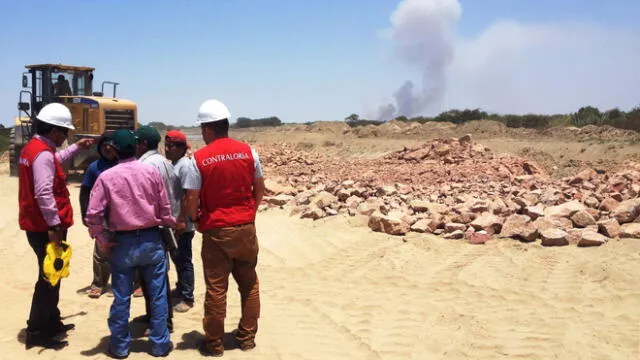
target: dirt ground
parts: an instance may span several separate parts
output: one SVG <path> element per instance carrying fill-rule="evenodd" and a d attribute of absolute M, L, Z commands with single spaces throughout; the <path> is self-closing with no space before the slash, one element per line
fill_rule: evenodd
<path fill-rule="evenodd" d="M 258 268 L 261 283 L 262 311 L 256 349 L 247 353 L 231 348 L 224 355 L 230 359 L 571 359 L 640 359 L 640 286 L 636 278 L 640 270 L 640 239 L 612 239 L 604 246 L 585 248 L 573 246 L 549 247 L 506 239 L 495 239 L 480 246 L 423 233 L 395 236 L 370 231 L 366 216 L 340 215 L 314 220 L 291 217 L 288 211 L 275 208 L 259 212 L 256 222 L 261 249 Z M 636 159 L 639 148 L 634 135 L 608 129 L 556 130 L 545 133 L 508 129 L 491 122 L 477 122 L 459 127 L 442 124 L 406 127 L 402 124 L 387 124 L 384 128 L 352 129 L 340 122 L 311 125 L 289 125 L 274 129 L 233 130 L 230 135 L 261 147 L 278 143 L 343 159 L 376 158 L 400 150 L 419 146 L 429 139 L 473 134 L 474 140 L 497 153 L 508 153 L 536 160 L 556 177 L 572 174 L 585 163 L 603 171 L 622 167 L 625 160 Z M 60 351 L 24 350 L 24 329 L 36 277 L 35 258 L 17 224 L 17 179 L 9 177 L 7 162 L 0 164 L 0 200 L 3 214 L 0 218 L 0 235 L 12 245 L 0 255 L 0 279 L 6 290 L 0 305 L 3 309 L 3 326 L 0 332 L 0 359 L 33 358 L 105 358 L 108 336 L 107 317 L 112 298 L 107 294 L 94 301 L 84 293 L 91 280 L 92 242 L 79 218 L 78 183 L 69 183 L 76 223 L 68 235 L 74 249 L 70 277 L 62 281 L 60 308 L 64 317 L 78 326 L 69 336 L 70 346 Z M 196 342 L 202 338 L 202 306 L 204 291 L 200 253 L 202 237 L 197 233 L 193 246 L 196 277 L 196 306 L 191 312 L 175 315 L 172 340 L 176 347 L 170 358 L 181 359 L 197 357 Z M 241 305 L 232 279 L 229 288 L 227 331 L 231 331 L 238 320 Z M 148 358 L 148 344 L 139 327 L 134 326 L 131 359 Z M 144 313 L 143 299 L 132 299 L 131 318 Z M 198 129 L 188 131 L 194 150 L 202 146 Z M 278 166 L 265 164 L 265 177 L 276 172 Z"/>

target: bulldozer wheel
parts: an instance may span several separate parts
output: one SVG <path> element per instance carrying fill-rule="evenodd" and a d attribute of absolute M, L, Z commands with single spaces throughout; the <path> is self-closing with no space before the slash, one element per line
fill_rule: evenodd
<path fill-rule="evenodd" d="M 15 126 L 11 129 L 10 134 L 9 156 L 10 166 L 10 176 L 18 176 L 18 160 L 20 153 L 21 148 L 16 144 L 16 136 L 15 132 L 16 132 Z"/>

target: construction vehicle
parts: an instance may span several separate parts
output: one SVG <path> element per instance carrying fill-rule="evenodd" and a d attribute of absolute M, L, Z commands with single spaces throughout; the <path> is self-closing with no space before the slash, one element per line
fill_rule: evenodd
<path fill-rule="evenodd" d="M 94 91 L 93 82 L 93 73 L 95 69 L 91 67 L 56 64 L 37 64 L 24 66 L 28 70 L 22 74 L 22 89 L 19 96 L 18 109 L 18 115 L 15 120 L 15 124 L 10 133 L 11 141 L 9 150 L 10 164 L 10 176 L 17 176 L 19 158 L 22 149 L 35 133 L 34 122 L 39 111 L 46 105 L 50 103 L 61 103 L 70 109 L 75 130 L 70 130 L 67 140 L 67 144 L 71 144 L 84 137 L 98 138 L 106 131 L 114 131 L 120 129 L 129 129 L 134 130 L 138 127 L 137 112 L 137 106 L 134 102 L 116 97 L 116 90 L 119 83 L 110 81 L 102 81 L 100 92 Z M 63 165 L 65 172 L 85 170 L 91 162 L 99 157 L 94 144 L 92 148 L 80 151 L 69 163 Z M 105 85 L 112 86 L 112 97 L 104 97 L 104 91 Z"/>

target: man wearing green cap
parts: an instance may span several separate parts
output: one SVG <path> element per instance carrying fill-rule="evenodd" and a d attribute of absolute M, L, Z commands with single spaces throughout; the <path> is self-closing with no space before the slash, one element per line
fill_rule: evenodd
<path fill-rule="evenodd" d="M 181 204 L 175 200 L 174 191 L 174 184 L 178 182 L 172 163 L 158 152 L 158 147 L 161 140 L 161 136 L 157 129 L 147 125 L 140 126 L 135 132 L 137 141 L 136 154 L 140 162 L 151 165 L 158 170 L 165 184 L 172 210 L 172 214 L 175 218 L 179 217 Z M 144 322 L 148 319 L 150 306 L 148 293 L 148 289 L 145 286 L 144 279 L 140 277 L 138 279 L 141 285 L 145 300 L 145 305 L 147 312 L 147 316 L 143 318 Z M 171 302 L 171 292 L 169 280 L 169 274 L 167 269 L 166 279 L 167 283 L 167 301 Z M 172 330 L 173 307 L 169 305 L 168 323 L 169 329 Z"/>
<path fill-rule="evenodd" d="M 108 351 L 110 356 L 116 358 L 126 358 L 129 354 L 131 342 L 128 320 L 130 312 L 130 298 L 133 291 L 133 279 L 135 271 L 139 271 L 149 294 L 149 302 L 151 355 L 156 356 L 167 356 L 172 349 L 167 321 L 169 306 L 166 295 L 168 291 L 166 278 L 168 263 L 168 259 L 159 226 L 175 228 L 177 222 L 171 212 L 171 207 L 163 179 L 155 168 L 136 159 L 136 137 L 131 130 L 118 130 L 113 135 L 113 146 L 118 153 L 119 163 L 101 173 L 95 183 L 90 195 L 90 200 L 85 219 L 91 237 L 97 240 L 101 253 L 107 254 L 110 263 L 114 298 L 109 315 L 108 322 L 111 333 Z M 103 222 L 106 218 L 107 231 Z"/>

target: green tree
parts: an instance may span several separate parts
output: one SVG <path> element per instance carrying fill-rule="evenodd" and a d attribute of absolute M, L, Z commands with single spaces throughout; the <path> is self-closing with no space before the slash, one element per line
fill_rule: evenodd
<path fill-rule="evenodd" d="M 345 121 L 358 121 L 359 119 L 359 115 L 354 113 L 351 114 L 345 118 Z"/>

